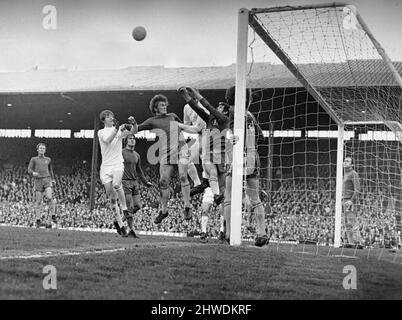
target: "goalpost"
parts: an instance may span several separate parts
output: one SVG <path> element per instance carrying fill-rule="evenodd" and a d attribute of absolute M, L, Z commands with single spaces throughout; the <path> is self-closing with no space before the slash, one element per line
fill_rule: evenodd
<path fill-rule="evenodd" d="M 266 145 L 259 148 L 262 164 L 260 181 L 261 187 L 269 193 L 270 216 L 268 220 L 268 231 L 272 239 L 319 242 L 340 247 L 342 232 L 342 199 L 343 161 L 346 156 L 352 157 L 354 168 L 359 175 L 361 184 L 361 192 L 355 205 L 361 238 L 383 245 L 388 238 L 393 242 L 401 233 L 402 199 L 401 179 L 402 175 L 401 155 L 402 133 L 402 78 L 382 47 L 372 34 L 355 7 L 344 3 L 333 3 L 319 5 L 278 7 L 265 9 L 239 9 L 234 134 L 240 137 L 239 141 L 234 147 L 234 154 L 242 154 L 244 149 L 245 103 L 246 88 L 253 88 L 252 101 L 248 108 L 256 117 L 264 132 Z M 244 161 L 243 157 L 233 157 L 231 237 L 231 245 L 239 245 L 245 232 L 241 222 L 245 219 L 242 207 Z"/>

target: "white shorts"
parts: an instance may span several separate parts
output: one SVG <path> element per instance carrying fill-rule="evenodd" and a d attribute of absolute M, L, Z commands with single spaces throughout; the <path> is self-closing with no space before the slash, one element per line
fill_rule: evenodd
<path fill-rule="evenodd" d="M 202 166 L 202 171 L 203 169 L 202 173 L 202 177 L 205 179 L 209 179 L 209 175 L 206 171 L 203 165 Z"/>
<path fill-rule="evenodd" d="M 213 204 L 214 200 L 214 198 L 212 190 L 209 186 L 208 188 L 206 188 L 203 195 L 202 202 L 204 204 Z"/>
<path fill-rule="evenodd" d="M 121 165 L 113 166 L 101 166 L 100 171 L 100 177 L 102 184 L 106 184 L 113 181 L 113 178 L 119 175 L 121 180 L 124 170 L 124 166 L 122 163 Z"/>
<path fill-rule="evenodd" d="M 190 154 L 190 162 L 194 164 L 199 164 L 200 162 L 200 139 L 198 136 L 193 142 L 189 148 Z"/>

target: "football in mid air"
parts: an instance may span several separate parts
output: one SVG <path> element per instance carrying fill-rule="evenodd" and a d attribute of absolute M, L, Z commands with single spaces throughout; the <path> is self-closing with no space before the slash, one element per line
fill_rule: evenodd
<path fill-rule="evenodd" d="M 137 26 L 137 27 L 133 29 L 132 34 L 133 38 L 137 41 L 141 41 L 145 38 L 147 33 L 145 28 L 142 26 Z"/>

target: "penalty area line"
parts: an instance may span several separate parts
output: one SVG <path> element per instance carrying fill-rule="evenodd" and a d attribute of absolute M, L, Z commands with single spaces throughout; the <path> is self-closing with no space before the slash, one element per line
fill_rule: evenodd
<path fill-rule="evenodd" d="M 202 246 L 205 244 L 190 242 L 191 243 L 175 242 L 151 242 L 149 243 L 134 243 L 130 245 L 124 247 L 108 248 L 91 248 L 85 249 L 78 251 L 76 250 L 62 249 L 38 253 L 31 254 L 30 255 L 28 251 L 27 254 L 19 254 L 4 256 L 0 256 L 0 261 L 9 260 L 19 260 L 36 259 L 53 257 L 72 256 L 95 254 L 113 253 L 131 250 L 146 249 L 169 248 L 187 247 L 194 246 Z"/>
<path fill-rule="evenodd" d="M 50 257 L 71 256 L 75 256 L 89 254 L 90 254 L 113 253 L 127 250 L 127 248 L 116 248 L 112 249 L 97 249 L 82 251 L 72 251 L 48 252 L 39 254 L 23 255 L 15 255 L 0 257 L 0 261 L 3 260 L 24 259 L 29 259 L 46 258 Z"/>

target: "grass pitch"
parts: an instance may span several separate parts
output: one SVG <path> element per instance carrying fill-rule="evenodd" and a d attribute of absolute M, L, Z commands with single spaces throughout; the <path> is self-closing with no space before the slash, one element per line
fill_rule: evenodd
<path fill-rule="evenodd" d="M 154 300 L 183 299 L 315 299 L 402 299 L 402 252 L 392 253 L 386 250 L 373 250 L 333 249 L 327 247 L 279 245 L 273 243 L 263 248 L 254 248 L 250 242 L 236 248 L 212 240 L 206 244 L 199 243 L 197 239 L 143 236 L 139 239 L 122 238 L 115 234 L 77 231 L 0 227 L 0 299 L 150 299 Z M 57 290 L 44 290 L 42 283 L 45 276 L 42 272 L 45 265 L 54 265 L 57 270 Z M 343 286 L 343 268 L 347 265 L 353 265 L 357 271 L 357 290 L 345 290 Z"/>

